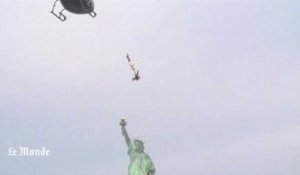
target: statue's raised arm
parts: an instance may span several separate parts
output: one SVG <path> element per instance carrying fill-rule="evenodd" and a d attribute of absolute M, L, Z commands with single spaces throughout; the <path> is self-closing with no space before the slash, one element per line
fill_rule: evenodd
<path fill-rule="evenodd" d="M 127 132 L 125 127 L 127 123 L 125 119 L 123 117 L 120 122 L 120 124 L 123 137 L 124 135 L 125 141 L 126 143 L 128 147 L 129 147 L 129 146 L 131 143 L 130 139 Z"/>

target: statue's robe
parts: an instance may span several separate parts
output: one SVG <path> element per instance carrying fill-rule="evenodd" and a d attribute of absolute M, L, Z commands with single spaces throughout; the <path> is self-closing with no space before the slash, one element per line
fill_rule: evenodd
<path fill-rule="evenodd" d="M 134 147 L 133 144 L 130 144 L 129 147 L 128 154 L 130 157 L 130 163 L 128 169 L 128 175 L 155 175 L 155 168 L 153 163 L 151 159 L 147 153 L 143 152 L 138 152 L 134 151 Z"/>

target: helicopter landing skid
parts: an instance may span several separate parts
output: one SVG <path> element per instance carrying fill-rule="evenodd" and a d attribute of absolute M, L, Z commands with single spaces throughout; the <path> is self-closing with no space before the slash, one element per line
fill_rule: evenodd
<path fill-rule="evenodd" d="M 65 9 L 61 10 L 59 13 L 59 15 L 54 12 L 54 11 L 56 4 L 59 0 L 55 0 L 54 4 L 53 5 L 52 10 L 49 12 L 51 13 L 59 19 L 59 20 L 64 21 L 66 20 L 66 16 L 62 13 Z"/>
<path fill-rule="evenodd" d="M 66 16 L 61 12 L 63 11 L 59 12 L 59 15 L 54 12 L 55 11 L 50 11 L 50 13 L 51 13 L 59 19 L 59 20 L 64 21 L 66 20 Z"/>
<path fill-rule="evenodd" d="M 90 12 L 89 15 L 94 18 L 97 16 L 97 13 L 93 11 L 94 12 Z"/>

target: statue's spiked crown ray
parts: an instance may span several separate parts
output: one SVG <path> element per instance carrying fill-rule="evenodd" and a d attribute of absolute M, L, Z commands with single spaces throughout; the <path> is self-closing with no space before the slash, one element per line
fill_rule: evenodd
<path fill-rule="evenodd" d="M 138 138 L 134 138 L 133 141 L 133 142 L 142 144 L 143 146 L 144 142 L 144 141 Z"/>

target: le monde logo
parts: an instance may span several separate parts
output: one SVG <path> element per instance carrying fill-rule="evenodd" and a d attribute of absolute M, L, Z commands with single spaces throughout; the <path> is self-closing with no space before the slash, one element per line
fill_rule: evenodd
<path fill-rule="evenodd" d="M 22 147 L 9 147 L 8 150 L 8 156 L 14 156 L 31 157 L 49 157 L 50 155 L 50 150 L 45 148 L 45 147 L 38 148 Z"/>

